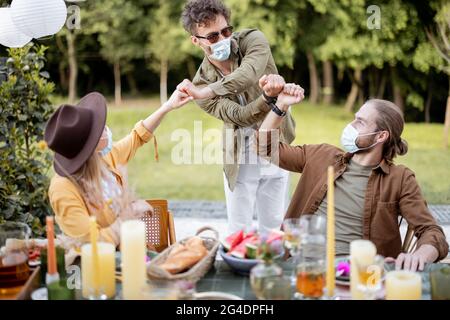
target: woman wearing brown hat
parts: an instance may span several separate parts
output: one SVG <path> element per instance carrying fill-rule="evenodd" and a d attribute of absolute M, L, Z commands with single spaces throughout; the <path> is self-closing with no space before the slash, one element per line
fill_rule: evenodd
<path fill-rule="evenodd" d="M 83 97 L 76 106 L 68 105 L 62 105 L 54 113 L 47 124 L 45 132 L 45 140 L 50 148 L 55 152 L 54 159 L 54 168 L 57 174 L 52 178 L 49 190 L 49 199 L 56 216 L 56 221 L 66 236 L 84 241 L 88 239 L 90 216 L 96 215 L 101 240 L 113 243 L 117 246 L 120 242 L 119 233 L 121 222 L 125 220 L 139 218 L 145 212 L 152 209 L 144 200 L 132 201 L 127 191 L 125 177 L 121 168 L 127 165 L 139 147 L 152 139 L 154 131 L 167 113 L 184 105 L 193 98 L 176 90 L 168 101 L 155 112 L 144 120 L 139 121 L 128 136 L 113 144 L 110 130 L 105 126 L 107 113 L 106 99 L 100 94 L 95 92 Z"/>

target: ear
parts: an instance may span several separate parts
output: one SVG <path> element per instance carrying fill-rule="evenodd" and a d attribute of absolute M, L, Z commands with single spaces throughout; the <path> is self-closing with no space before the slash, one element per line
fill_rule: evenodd
<path fill-rule="evenodd" d="M 199 40 L 198 38 L 192 35 L 191 36 L 191 40 L 192 44 L 193 44 L 197 46 L 198 46 L 200 45 Z"/>
<path fill-rule="evenodd" d="M 382 143 L 386 142 L 389 138 L 390 135 L 388 131 L 382 131 L 379 136 L 378 141 Z"/>

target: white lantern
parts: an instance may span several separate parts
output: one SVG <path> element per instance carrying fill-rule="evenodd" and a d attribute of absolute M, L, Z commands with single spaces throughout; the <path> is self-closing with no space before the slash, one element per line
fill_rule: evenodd
<path fill-rule="evenodd" d="M 11 7 L 11 17 L 18 30 L 27 35 L 33 38 L 39 38 L 56 34 L 64 26 L 67 16 L 67 9 L 64 0 L 13 0 Z"/>
<path fill-rule="evenodd" d="M 32 38 L 25 35 L 20 32 L 15 26 L 12 21 L 11 16 L 11 12 L 10 8 L 0 8 L 0 44 L 7 47 L 15 48 L 22 47 L 32 40 Z"/>

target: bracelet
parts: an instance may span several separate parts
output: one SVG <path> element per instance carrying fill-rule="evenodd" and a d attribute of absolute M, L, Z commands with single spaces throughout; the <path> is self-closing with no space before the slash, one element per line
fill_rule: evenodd
<path fill-rule="evenodd" d="M 265 100 L 266 100 L 269 105 L 273 103 L 274 105 L 277 101 L 277 96 L 275 97 L 271 97 L 266 95 L 264 91 L 263 92 L 263 96 Z"/>
<path fill-rule="evenodd" d="M 284 117 L 286 114 L 286 112 L 279 109 L 276 105 L 277 104 L 271 103 L 270 105 L 272 109 L 272 111 L 276 114 L 281 117 Z"/>

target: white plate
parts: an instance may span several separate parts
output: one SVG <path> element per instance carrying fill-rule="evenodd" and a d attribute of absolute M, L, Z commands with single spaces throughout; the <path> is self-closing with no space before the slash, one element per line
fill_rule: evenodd
<path fill-rule="evenodd" d="M 210 292 L 206 292 L 196 293 L 194 294 L 194 298 L 198 300 L 243 300 L 243 299 L 235 295 L 219 292 L 212 291 Z"/>
<path fill-rule="evenodd" d="M 46 287 L 42 287 L 32 292 L 31 297 L 32 300 L 48 300 L 48 292 Z"/>

